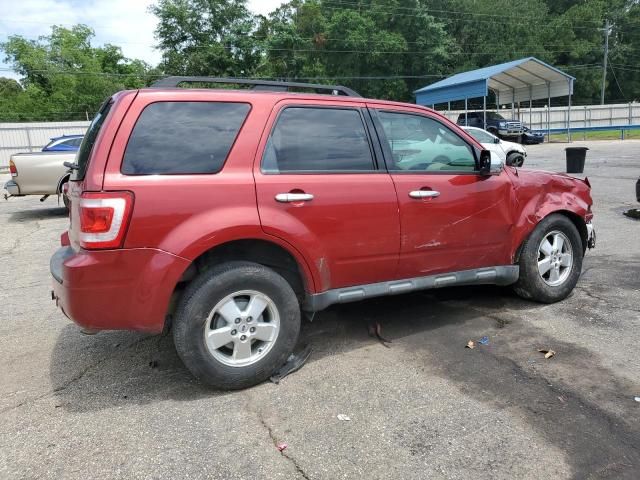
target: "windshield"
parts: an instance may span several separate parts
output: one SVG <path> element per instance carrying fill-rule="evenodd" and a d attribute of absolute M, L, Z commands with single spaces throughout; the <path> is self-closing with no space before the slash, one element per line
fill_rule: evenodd
<path fill-rule="evenodd" d="M 110 98 L 102 107 L 92 121 L 84 137 L 79 149 L 76 159 L 78 167 L 71 179 L 77 181 L 84 179 L 89 162 L 90 156 L 97 137 L 101 127 L 105 120 L 113 103 L 113 102 Z"/>
<path fill-rule="evenodd" d="M 497 113 L 492 112 L 488 112 L 486 113 L 487 119 L 496 120 L 505 120 L 503 116 Z"/>

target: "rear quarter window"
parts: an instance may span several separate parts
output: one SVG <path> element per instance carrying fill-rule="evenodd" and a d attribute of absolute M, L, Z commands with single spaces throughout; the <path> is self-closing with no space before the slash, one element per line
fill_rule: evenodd
<path fill-rule="evenodd" d="M 250 109 L 250 105 L 246 103 L 216 102 L 157 102 L 147 106 L 137 120 L 127 145 L 121 169 L 122 174 L 133 175 L 166 174 L 213 174 L 221 170 Z"/>

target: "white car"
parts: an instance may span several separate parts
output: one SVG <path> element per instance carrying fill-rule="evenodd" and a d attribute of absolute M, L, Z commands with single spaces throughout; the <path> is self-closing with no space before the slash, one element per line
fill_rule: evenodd
<path fill-rule="evenodd" d="M 496 153 L 507 165 L 518 167 L 522 167 L 527 153 L 525 147 L 520 144 L 503 140 L 482 129 L 474 127 L 463 127 L 462 128 L 473 137 L 482 144 L 484 148 Z"/>

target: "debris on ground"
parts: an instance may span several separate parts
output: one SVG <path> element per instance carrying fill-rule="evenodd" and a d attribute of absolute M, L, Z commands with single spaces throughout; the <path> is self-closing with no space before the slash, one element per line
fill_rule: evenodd
<path fill-rule="evenodd" d="M 478 343 L 482 345 L 488 345 L 489 343 L 489 337 L 487 336 L 483 336 L 479 341 L 478 339 Z"/>
<path fill-rule="evenodd" d="M 544 354 L 544 358 L 547 359 L 551 358 L 551 357 L 555 356 L 556 352 L 552 350 L 548 349 L 538 349 L 539 352 Z"/>
<path fill-rule="evenodd" d="M 351 421 L 351 418 L 348 416 L 344 414 L 338 414 L 337 416 L 338 420 L 343 421 Z"/>
<path fill-rule="evenodd" d="M 276 448 L 281 452 L 287 448 L 288 446 L 288 444 L 284 442 L 279 442 L 276 444 Z"/>
<path fill-rule="evenodd" d="M 640 402 L 640 396 L 636 396 L 635 398 L 634 396 L 634 400 L 637 402 Z"/>
<path fill-rule="evenodd" d="M 386 343 L 392 343 L 392 341 L 387 339 L 382 336 L 381 332 L 381 328 L 380 323 L 376 322 L 368 325 L 368 332 L 370 337 L 375 337 L 379 340 L 381 344 L 387 348 L 391 347 Z"/>
<path fill-rule="evenodd" d="M 474 349 L 476 345 L 475 341 L 469 340 L 466 345 L 465 348 Z"/>
<path fill-rule="evenodd" d="M 630 209 L 626 211 L 623 212 L 625 216 L 635 219 L 640 220 L 640 209 L 637 209 L 633 208 L 635 209 Z"/>
<path fill-rule="evenodd" d="M 158 367 L 158 362 L 157 360 L 153 360 L 149 362 L 149 367 L 153 369 Z"/>
<path fill-rule="evenodd" d="M 295 352 L 289 356 L 285 364 L 270 377 L 270 381 L 277 384 L 284 378 L 290 374 L 295 372 L 301 368 L 306 362 L 310 356 L 312 351 L 310 343 L 299 350 L 300 351 Z"/>

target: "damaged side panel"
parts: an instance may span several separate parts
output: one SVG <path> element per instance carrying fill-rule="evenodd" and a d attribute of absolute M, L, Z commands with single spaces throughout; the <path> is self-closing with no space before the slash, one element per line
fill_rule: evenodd
<path fill-rule="evenodd" d="M 574 178 L 566 175 L 547 172 L 519 169 L 516 176 L 510 169 L 508 174 L 512 176 L 517 209 L 514 213 L 514 229 L 511 240 L 512 261 L 514 260 L 518 249 L 522 243 L 542 219 L 555 212 L 567 214 L 577 223 L 582 236 L 586 240 L 587 229 L 585 223 L 591 220 L 592 215 L 591 210 L 592 200 L 588 181 Z"/>

